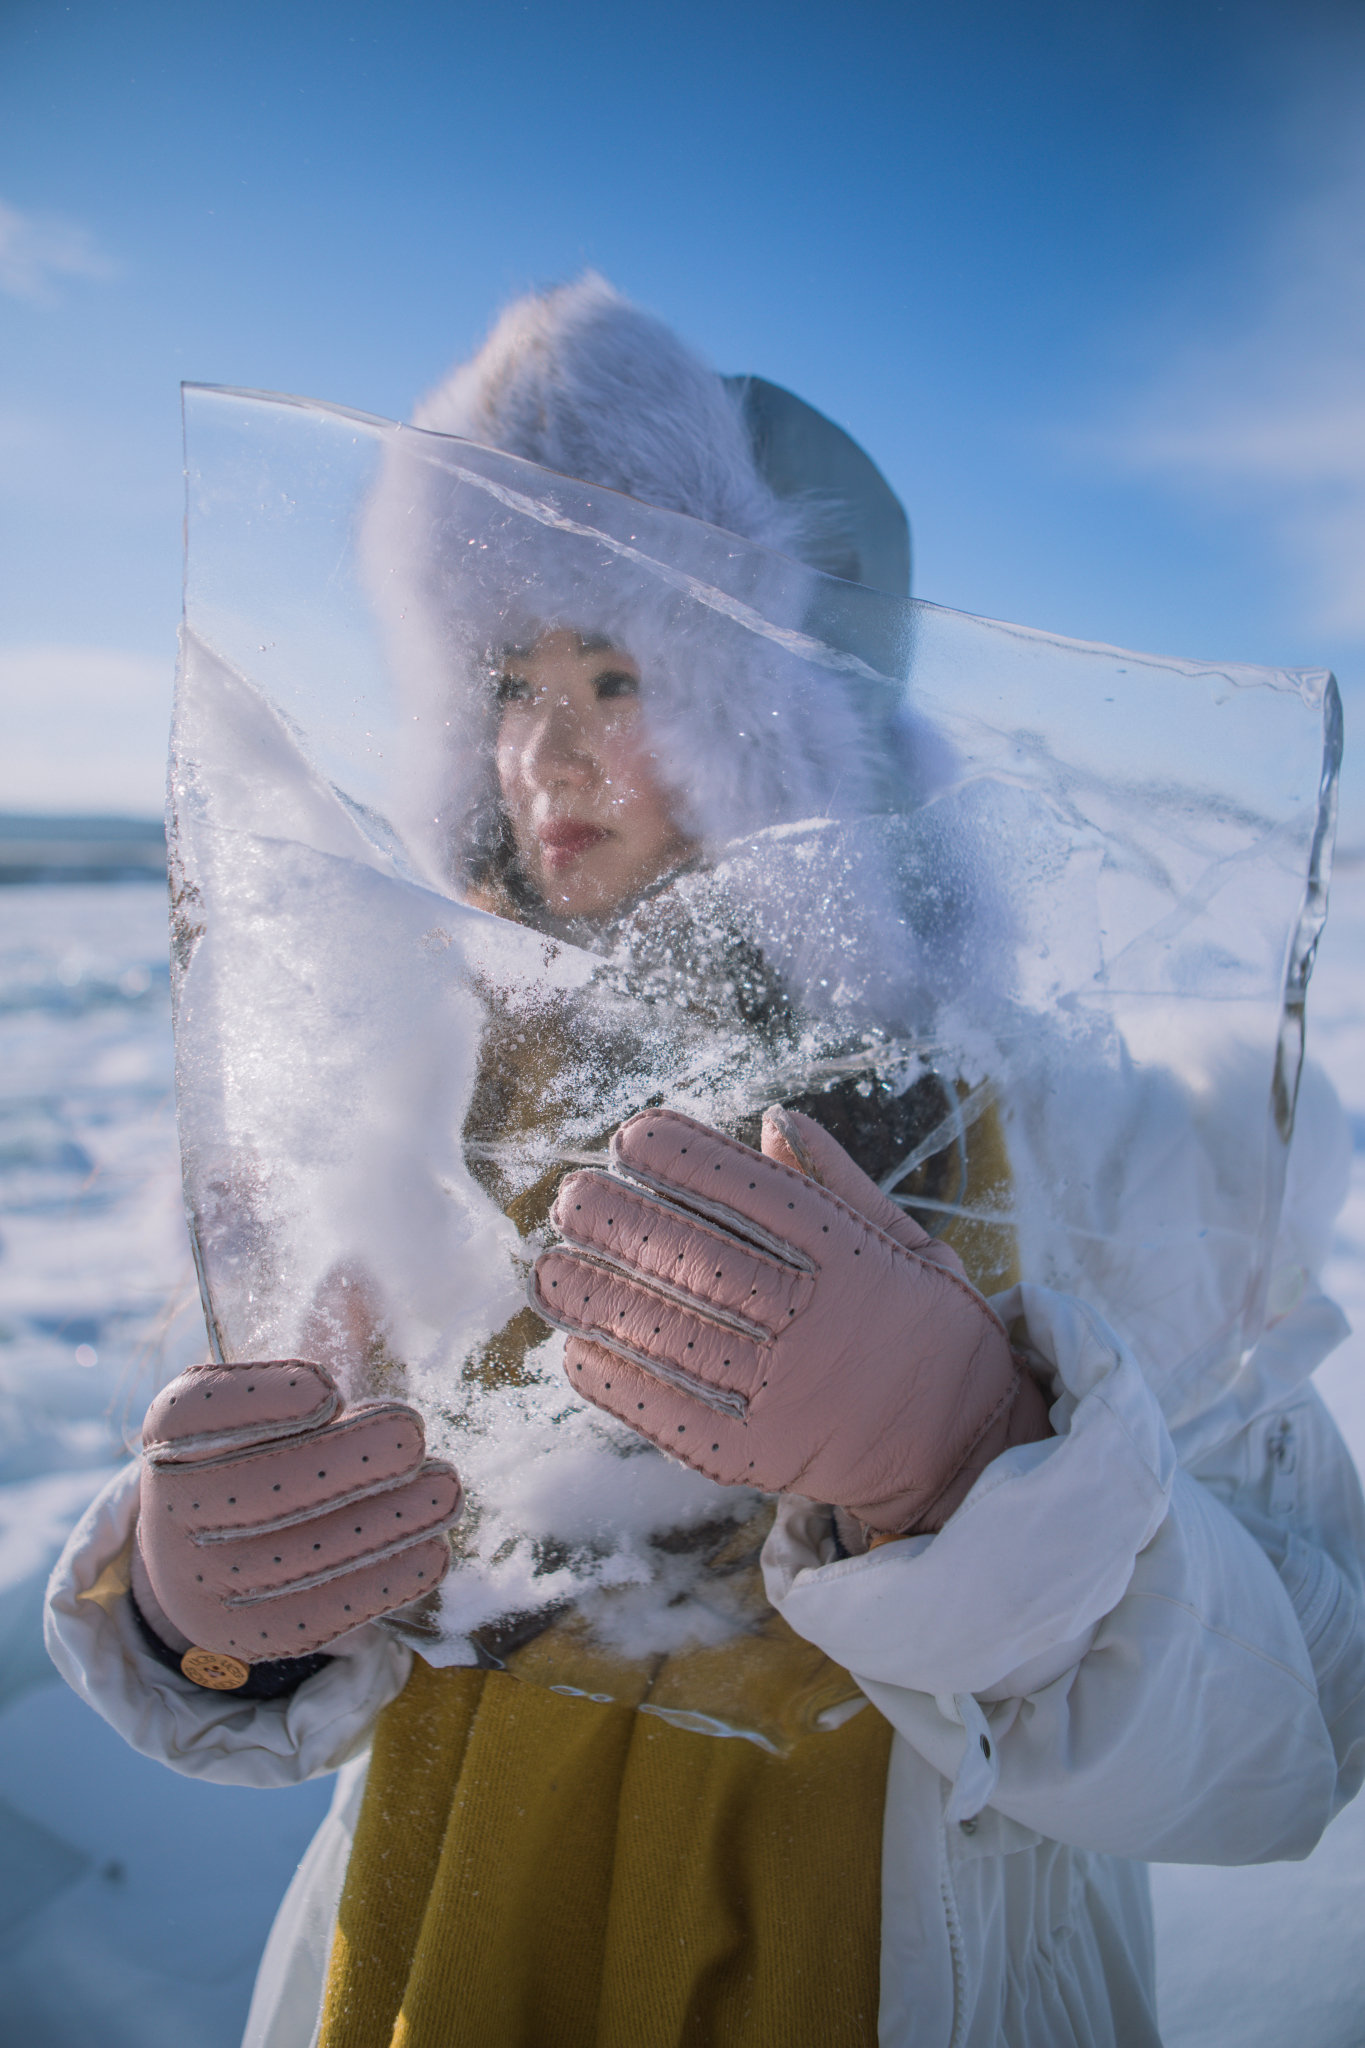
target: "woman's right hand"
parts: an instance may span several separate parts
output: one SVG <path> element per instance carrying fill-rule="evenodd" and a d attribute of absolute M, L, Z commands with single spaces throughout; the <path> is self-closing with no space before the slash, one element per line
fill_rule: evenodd
<path fill-rule="evenodd" d="M 564 1179 L 550 1216 L 565 1242 L 541 1254 L 534 1267 L 532 1305 L 545 1321 L 569 1333 L 564 1370 L 576 1392 L 719 1484 L 792 1492 L 849 1511 L 876 1539 L 939 1531 L 989 1463 L 1007 1448 L 1052 1435 L 1047 1400 L 989 1303 L 969 1284 L 956 1257 L 895 1205 L 813 1119 L 776 1106 L 764 1115 L 761 1153 L 682 1114 L 660 1108 L 637 1113 L 610 1140 L 611 1173 L 582 1169 Z"/>
<path fill-rule="evenodd" d="M 186 1655 L 186 1675 L 217 1686 L 245 1681 L 230 1668 L 314 1652 L 365 1622 L 409 1603 L 439 1585 L 451 1561 L 445 1534 L 462 1512 L 462 1488 L 452 1466 L 426 1457 L 422 1417 L 408 1404 L 382 1400 L 344 1409 L 333 1376 L 313 1362 L 287 1360 L 191 1367 L 156 1395 L 144 1421 L 138 1544 L 151 1588 L 165 1615 L 195 1646 Z M 215 1659 L 228 1676 L 212 1676 Z"/>

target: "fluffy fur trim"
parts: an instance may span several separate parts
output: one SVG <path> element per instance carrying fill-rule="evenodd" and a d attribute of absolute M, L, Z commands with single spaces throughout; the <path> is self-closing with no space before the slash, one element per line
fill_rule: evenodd
<path fill-rule="evenodd" d="M 623 298 L 600 275 L 590 272 L 571 284 L 519 299 L 505 310 L 477 355 L 454 370 L 416 409 L 413 424 L 504 451 L 570 477 L 614 490 L 661 509 L 682 513 L 784 554 L 799 555 L 812 512 L 779 500 L 758 472 L 740 398 L 664 325 Z"/>
<path fill-rule="evenodd" d="M 592 276 L 572 285 L 513 304 L 474 360 L 459 367 L 417 410 L 419 432 L 394 435 L 368 510 L 364 542 L 371 584 L 385 613 L 412 746 L 401 776 L 410 798 L 395 820 L 437 884 L 461 889 L 478 880 L 506 840 L 494 761 L 497 715 L 489 674 L 502 646 L 528 644 L 554 625 L 627 648 L 642 669 L 642 706 L 660 783 L 673 792 L 676 817 L 709 865 L 743 840 L 812 820 L 854 821 L 912 809 L 941 771 L 944 757 L 907 716 L 902 689 L 821 646 L 822 579 L 799 559 L 809 509 L 778 500 L 759 473 L 737 395 L 663 327 Z M 889 944 L 908 967 L 898 883 L 868 858 L 838 863 L 839 882 L 818 856 L 783 873 L 782 892 L 844 899 L 843 923 L 864 932 L 866 961 Z M 863 889 L 880 905 L 877 940 L 853 899 Z M 895 603 L 834 585 L 839 602 Z"/>

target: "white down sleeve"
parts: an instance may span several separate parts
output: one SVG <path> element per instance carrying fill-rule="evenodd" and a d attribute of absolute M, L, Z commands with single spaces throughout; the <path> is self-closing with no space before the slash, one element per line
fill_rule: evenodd
<path fill-rule="evenodd" d="M 377 1713 L 402 1690 L 410 1670 L 411 1653 L 373 1625 L 359 1629 L 330 1648 L 333 1661 L 284 1700 L 253 1703 L 199 1687 L 156 1661 L 146 1650 L 127 1600 L 118 1590 L 121 1564 L 129 1552 L 137 1518 L 139 1465 L 134 1461 L 102 1490 L 75 1528 L 53 1572 L 47 1595 L 46 1638 L 49 1652 L 66 1681 L 137 1750 L 188 1776 L 260 1788 L 286 1786 L 336 1769 L 364 1748 Z"/>
<path fill-rule="evenodd" d="M 1355 1466 L 1325 1406 L 1311 1385 L 1302 1385 L 1193 1467 L 1202 1485 L 1226 1504 L 1272 1563 L 1298 1617 L 1315 1676 L 1320 1709 L 1331 1737 L 1338 1767 L 1336 1805 L 1355 1797 L 1365 1776 L 1365 1507 Z"/>
<path fill-rule="evenodd" d="M 1132 1356 L 1091 1308 L 1026 1284 L 995 1300 L 1006 1325 L 1022 1314 L 1034 1352 L 1054 1365 L 1053 1439 L 1006 1452 L 989 1467 L 939 1534 L 882 1546 L 868 1555 L 828 1563 L 827 1512 L 792 1503 L 780 1516 L 763 1555 L 769 1596 L 795 1630 L 845 1666 L 900 1735 L 955 1786 L 948 1818 L 970 1820 L 986 1807 L 1036 1834 L 1085 1848 L 1152 1860 L 1237 1863 L 1307 1855 L 1337 1804 L 1337 1758 L 1318 1698 L 1317 1677 L 1290 1589 L 1249 1532 L 1217 1498 L 1178 1468 L 1160 1409 Z"/>

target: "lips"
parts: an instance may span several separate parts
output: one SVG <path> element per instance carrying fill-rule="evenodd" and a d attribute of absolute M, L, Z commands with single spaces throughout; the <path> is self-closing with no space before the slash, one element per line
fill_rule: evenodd
<path fill-rule="evenodd" d="M 606 830 L 588 823 L 569 821 L 550 822 L 538 829 L 537 836 L 545 866 L 552 871 L 560 871 L 568 867 L 584 852 L 609 837 Z"/>

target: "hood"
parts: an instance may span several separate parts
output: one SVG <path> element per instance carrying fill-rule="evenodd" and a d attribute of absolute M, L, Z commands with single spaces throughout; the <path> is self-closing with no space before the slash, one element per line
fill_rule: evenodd
<path fill-rule="evenodd" d="M 418 796 L 403 824 L 442 886 L 467 887 L 502 832 L 492 758 L 496 721 L 487 677 L 492 652 L 559 623 L 627 647 L 642 667 L 644 713 L 662 783 L 674 792 L 677 818 L 708 860 L 745 835 L 814 819 L 868 817 L 911 805 L 946 774 L 944 749 L 917 727 L 903 700 L 910 620 L 908 523 L 894 495 L 856 443 L 800 401 L 759 379 L 722 379 L 662 325 L 594 276 L 514 303 L 478 352 L 433 390 L 389 449 L 365 519 L 364 554 L 414 735 L 411 783 Z M 899 593 L 829 581 L 832 566 L 876 575 Z"/>

